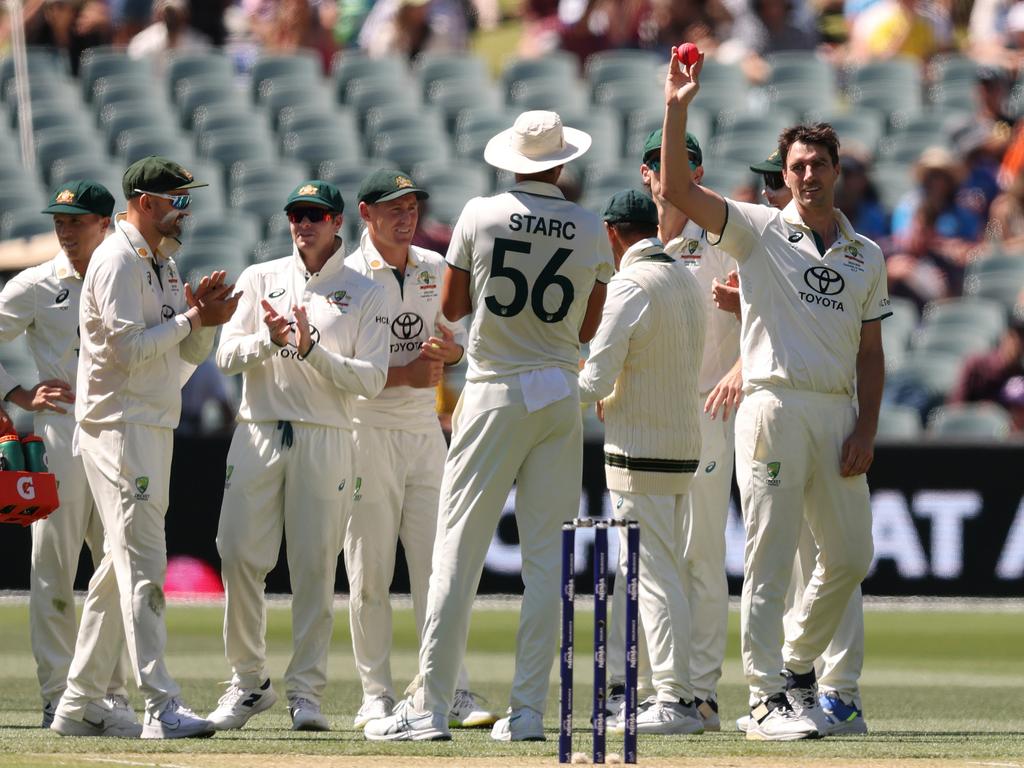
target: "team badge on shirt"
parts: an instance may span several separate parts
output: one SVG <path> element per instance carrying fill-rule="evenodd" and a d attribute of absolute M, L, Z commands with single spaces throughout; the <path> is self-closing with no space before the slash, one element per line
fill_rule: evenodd
<path fill-rule="evenodd" d="M 149 480 L 148 476 L 140 476 L 135 479 L 134 484 L 136 489 L 135 500 L 148 501 L 150 497 L 147 492 L 149 485 Z"/>
<path fill-rule="evenodd" d="M 766 484 L 773 486 L 779 486 L 780 484 L 779 476 L 781 472 L 781 461 L 773 461 L 766 464 L 767 475 Z"/>
<path fill-rule="evenodd" d="M 342 290 L 336 290 L 327 295 L 326 299 L 329 304 L 336 307 L 341 314 L 344 314 L 347 310 L 350 304 L 350 300 L 346 291 Z"/>

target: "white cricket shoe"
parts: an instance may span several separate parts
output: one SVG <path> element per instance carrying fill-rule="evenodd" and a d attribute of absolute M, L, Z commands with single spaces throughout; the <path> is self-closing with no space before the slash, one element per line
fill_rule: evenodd
<path fill-rule="evenodd" d="M 704 724 L 692 701 L 686 702 L 681 700 L 674 702 L 664 702 L 658 701 L 637 715 L 637 733 L 682 735 L 693 734 L 702 734 L 704 730 Z"/>
<path fill-rule="evenodd" d="M 290 697 L 289 702 L 289 711 L 292 721 L 291 731 L 329 731 L 330 727 L 326 717 L 322 714 L 320 704 L 304 697 Z"/>
<path fill-rule="evenodd" d="M 786 695 L 794 712 L 797 716 L 806 718 L 813 722 L 821 736 L 828 735 L 830 723 L 819 701 L 818 687 L 812 672 L 805 676 L 787 675 L 787 688 Z"/>
<path fill-rule="evenodd" d="M 219 699 L 217 708 L 206 717 L 217 730 L 230 730 L 241 729 L 251 717 L 272 707 L 278 698 L 269 678 L 257 687 L 244 688 L 231 681 L 226 691 Z"/>
<path fill-rule="evenodd" d="M 717 700 L 709 697 L 708 699 L 695 698 L 695 704 L 697 711 L 703 722 L 705 731 L 714 731 L 716 732 L 721 730 L 721 723 L 718 708 Z"/>
<path fill-rule="evenodd" d="M 42 715 L 41 728 L 48 729 L 53 724 L 57 702 L 56 700 L 46 701 L 42 710 Z"/>
<path fill-rule="evenodd" d="M 514 710 L 509 709 L 509 715 L 496 721 L 491 732 L 491 738 L 497 741 L 545 741 L 546 737 L 543 728 L 543 719 L 541 714 L 525 706 Z"/>
<path fill-rule="evenodd" d="M 611 686 L 606 702 L 605 708 L 606 712 L 606 730 L 614 730 L 617 726 L 621 710 L 623 709 L 625 697 L 625 686 L 620 684 Z"/>
<path fill-rule="evenodd" d="M 737 729 L 742 732 L 746 732 L 748 729 L 750 724 L 751 718 L 749 714 L 740 717 L 736 719 L 735 724 Z"/>
<path fill-rule="evenodd" d="M 497 719 L 496 715 L 478 706 L 476 696 L 470 691 L 463 689 L 456 689 L 452 707 L 449 716 L 448 724 L 450 728 L 473 728 L 489 726 L 495 723 Z"/>
<path fill-rule="evenodd" d="M 81 720 L 72 719 L 55 712 L 50 729 L 64 736 L 96 736 L 130 738 L 138 738 L 144 731 L 130 707 L 112 707 L 108 699 L 90 701 L 86 707 Z"/>
<path fill-rule="evenodd" d="M 750 719 L 745 736 L 749 740 L 786 741 L 814 738 L 819 738 L 821 734 L 813 721 L 808 718 L 796 715 L 786 695 L 779 692 L 763 700 L 751 710 Z"/>
<path fill-rule="evenodd" d="M 613 722 L 610 718 L 606 723 L 606 731 L 614 733 L 625 733 L 625 725 L 626 721 L 625 712 L 625 697 L 623 693 L 617 716 Z M 638 721 L 640 715 L 657 702 L 656 696 L 652 695 L 637 703 L 637 715 Z"/>
<path fill-rule="evenodd" d="M 408 741 L 428 740 L 445 741 L 452 740 L 448 725 L 448 719 L 443 712 L 424 712 L 416 709 L 410 696 L 398 703 L 389 717 L 373 720 L 366 724 L 363 732 L 366 739 L 377 741 Z"/>
<path fill-rule="evenodd" d="M 863 735 L 868 733 L 868 728 L 862 710 L 854 703 L 846 703 L 836 691 L 826 691 L 820 695 L 819 702 L 828 722 L 828 735 Z"/>
<path fill-rule="evenodd" d="M 354 727 L 358 729 L 365 727 L 370 721 L 385 718 L 391 715 L 395 703 L 393 697 L 386 695 L 382 695 L 373 697 L 363 703 L 354 718 L 353 723 Z"/>
<path fill-rule="evenodd" d="M 208 720 L 200 717 L 189 709 L 179 698 L 175 697 L 170 699 L 156 715 L 147 710 L 143 724 L 141 738 L 146 739 L 170 739 L 195 737 L 200 738 L 212 736 L 215 731 L 214 725 Z"/>

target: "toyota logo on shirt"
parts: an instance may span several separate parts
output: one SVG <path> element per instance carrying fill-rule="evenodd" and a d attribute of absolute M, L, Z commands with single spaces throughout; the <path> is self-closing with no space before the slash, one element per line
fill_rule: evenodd
<path fill-rule="evenodd" d="M 403 312 L 395 318 L 392 324 L 392 331 L 395 337 L 404 340 L 410 340 L 418 337 L 421 333 L 423 329 L 423 319 L 418 315 L 411 312 Z"/>
<path fill-rule="evenodd" d="M 824 296 L 833 296 L 842 292 L 845 286 L 844 278 L 836 271 L 826 266 L 815 266 L 806 270 L 804 274 L 804 282 L 815 292 Z"/>

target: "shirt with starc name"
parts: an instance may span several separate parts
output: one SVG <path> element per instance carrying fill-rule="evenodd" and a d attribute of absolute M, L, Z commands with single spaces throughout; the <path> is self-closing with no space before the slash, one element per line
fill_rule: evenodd
<path fill-rule="evenodd" d="M 75 415 L 78 422 L 103 423 L 126 422 L 173 429 L 179 422 L 182 387 L 196 367 L 210 354 L 216 328 L 193 328 L 187 317 L 183 282 L 171 254 L 178 242 L 160 244 L 161 252 L 155 255 L 139 231 L 121 214 L 116 215 L 114 232 L 94 250 L 83 283 L 79 309 L 80 349 L 76 393 Z"/>
<path fill-rule="evenodd" d="M 742 320 L 741 345 L 745 389 L 777 386 L 829 394 L 854 394 L 855 373 L 863 323 L 887 317 L 890 313 L 884 260 L 879 246 L 856 233 L 845 215 L 835 209 L 838 237 L 830 247 L 820 252 L 816 234 L 802 220 L 792 201 L 784 210 L 727 200 L 727 217 L 718 247 L 735 258 L 739 265 Z"/>
<path fill-rule="evenodd" d="M 76 271 L 64 252 L 60 251 L 53 259 L 22 271 L 12 278 L 0 292 L 0 342 L 11 342 L 24 332 L 29 350 L 35 362 L 39 377 L 32 381 L 22 381 L 0 366 L 0 397 L 6 396 L 19 385 L 27 389 L 42 380 L 57 379 L 75 387 L 79 352 L 78 313 L 83 278 Z"/>
<path fill-rule="evenodd" d="M 498 195 L 470 199 L 456 224 L 446 258 L 449 266 L 469 273 L 473 313 L 467 348 L 468 362 L 467 381 L 486 381 L 552 367 L 578 372 L 579 332 L 595 282 L 607 283 L 614 275 L 614 264 L 602 222 L 597 215 L 565 199 L 556 185 L 527 180 Z"/>
<path fill-rule="evenodd" d="M 382 390 L 387 376 L 389 319 L 383 290 L 368 279 L 345 266 L 339 238 L 336 251 L 317 274 L 309 275 L 297 250 L 287 257 L 251 266 L 242 272 L 235 290 L 243 292 L 236 312 L 224 327 L 216 356 L 217 364 L 225 374 L 243 374 L 243 391 L 238 417 L 241 422 L 286 421 L 352 429 L 356 396 L 374 397 Z M 280 347 L 271 340 L 269 329 L 263 321 L 265 299 L 279 315 L 292 319 L 294 306 L 303 305 L 307 311 L 313 344 L 306 357 L 299 356 L 293 323 L 288 344 Z"/>
<path fill-rule="evenodd" d="M 441 311 L 441 293 L 446 269 L 443 257 L 434 251 L 414 246 L 409 247 L 405 270 L 399 281 L 395 271 L 377 250 L 365 229 L 360 240 L 360 246 L 345 259 L 346 266 L 371 280 L 385 292 L 390 323 L 390 367 L 403 367 L 420 357 L 421 345 L 432 336 L 441 337 L 440 326 L 452 331 L 455 343 L 465 346 L 465 333 L 461 324 L 448 322 Z M 431 387 L 394 386 L 385 388 L 376 398 L 360 397 L 356 405 L 356 422 L 382 428 L 410 431 L 431 431 L 439 428 L 436 412 L 436 391 Z"/>

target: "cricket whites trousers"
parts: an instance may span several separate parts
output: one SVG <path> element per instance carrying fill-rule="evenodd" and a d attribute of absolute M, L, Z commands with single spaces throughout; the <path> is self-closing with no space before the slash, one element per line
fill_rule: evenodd
<path fill-rule="evenodd" d="M 353 438 L 350 429 L 285 422 L 254 422 L 237 424 L 228 453 L 226 479 L 217 538 L 226 595 L 224 630 L 225 653 L 232 667 L 232 682 L 244 688 L 256 688 L 267 678 L 265 578 L 277 563 L 284 533 L 292 597 L 293 656 L 284 675 L 288 698 L 302 697 L 320 703 L 327 681 L 327 660 L 333 624 L 336 567 L 351 506 L 354 484 Z"/>
<path fill-rule="evenodd" d="M 721 411 L 716 419 L 702 413 L 700 422 L 702 443 L 700 464 L 689 486 L 686 499 L 689 508 L 682 543 L 687 579 L 684 583 L 689 606 L 690 626 L 690 678 L 694 695 L 702 699 L 717 699 L 717 684 L 721 676 L 726 646 L 729 595 L 725 564 L 726 549 L 725 536 L 734 462 L 735 413 L 723 421 Z M 609 639 L 608 667 L 611 684 L 622 684 L 624 680 L 625 628 L 624 624 L 625 590 L 616 588 L 613 597 L 613 619 Z M 650 682 L 646 673 L 646 653 L 641 653 L 639 690 L 649 690 Z M 625 583 L 624 564 L 617 573 L 616 584 Z M 701 393 L 701 403 L 706 400 L 708 393 Z"/>
<path fill-rule="evenodd" d="M 551 668 L 557 651 L 559 627 L 561 555 L 560 532 L 563 521 L 573 519 L 578 514 L 582 479 L 582 427 L 579 401 L 574 385 L 570 396 L 528 413 L 515 376 L 496 382 L 467 382 L 453 417 L 453 432 L 442 484 L 436 569 L 432 572 L 419 666 L 423 682 L 421 707 L 434 712 L 449 713 L 466 647 L 473 604 L 488 549 L 510 490 L 516 482 L 515 509 L 521 547 L 524 590 L 516 643 L 516 663 L 510 703 L 513 709 L 525 707 L 544 714 Z"/>
<path fill-rule="evenodd" d="M 81 456 L 90 489 L 102 520 L 105 537 L 105 553 L 91 580 L 65 691 L 57 711 L 62 716 L 80 721 L 88 702 L 105 696 L 125 641 L 135 679 L 146 700 L 147 711 L 156 715 L 170 698 L 178 695 L 181 689 L 171 677 L 164 662 L 166 638 L 164 582 L 166 571 L 165 515 L 167 510 L 173 439 L 172 429 L 129 423 L 98 424 L 82 422 L 77 426 L 77 453 Z"/>
<path fill-rule="evenodd" d="M 360 425 L 355 431 L 357 478 L 355 503 L 345 533 L 345 562 L 350 592 L 349 613 L 355 663 L 361 679 L 364 703 L 380 695 L 396 699 L 390 664 L 392 641 L 392 610 L 390 598 L 398 540 L 402 543 L 408 570 L 417 635 L 421 638 L 438 524 L 438 504 L 447 446 L 439 424 L 433 430 L 416 432 Z M 464 667 L 460 672 L 458 687 L 468 688 Z"/>
<path fill-rule="evenodd" d="M 863 597 L 859 584 L 848 602 L 838 627 L 827 647 L 815 664 L 819 687 L 824 691 L 836 691 L 845 702 L 853 702 L 861 709 L 859 681 L 863 669 L 864 645 Z M 786 637 L 794 636 L 798 630 L 797 620 L 799 616 L 805 590 L 816 565 L 817 548 L 806 522 L 802 528 L 792 579 L 786 602 L 785 627 Z"/>
<path fill-rule="evenodd" d="M 783 667 L 799 674 L 809 672 L 833 637 L 854 592 L 868 571 L 873 553 L 869 492 L 865 475 L 843 478 L 839 472 L 842 445 L 854 426 L 855 413 L 851 397 L 777 388 L 754 390 L 740 404 L 736 426 L 736 463 L 746 534 L 741 615 L 741 650 L 752 703 L 785 690 Z M 804 592 L 793 635 L 782 645 L 785 602 L 804 519 L 818 549 L 817 563 Z"/>
<path fill-rule="evenodd" d="M 43 703 L 56 702 L 64 691 L 74 650 L 77 631 L 74 596 L 74 583 L 83 541 L 88 545 L 94 568 L 98 567 L 103 557 L 103 528 L 99 513 L 93 502 L 81 457 L 72 455 L 72 443 L 75 421 L 72 414 L 40 413 L 35 416 L 35 431 L 43 439 L 47 454 L 48 470 L 54 474 L 59 485 L 60 507 L 47 517 L 31 524 L 32 543 L 30 589 L 30 634 Z M 122 654 L 106 693 L 126 695 L 125 685 L 128 673 L 127 654 Z"/>

